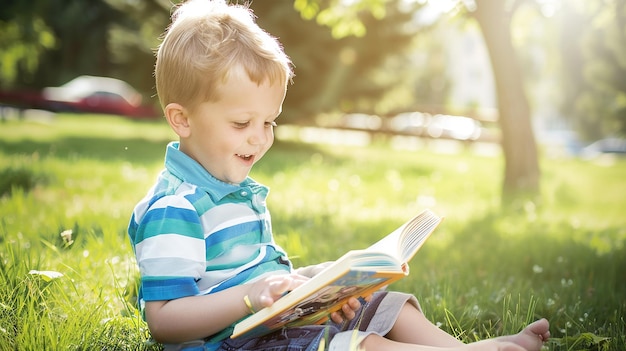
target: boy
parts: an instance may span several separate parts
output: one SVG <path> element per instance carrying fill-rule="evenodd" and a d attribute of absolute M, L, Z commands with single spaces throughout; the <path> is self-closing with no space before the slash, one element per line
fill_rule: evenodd
<path fill-rule="evenodd" d="M 129 234 L 141 273 L 141 303 L 152 337 L 165 344 L 166 350 L 316 350 L 330 339 L 329 349 L 346 350 L 361 347 L 366 350 L 521 350 L 538 351 L 549 335 L 547 320 L 539 320 L 517 334 L 465 345 L 425 319 L 415 298 L 407 294 L 379 292 L 365 300 L 350 299 L 339 312 L 332 313 L 329 325 L 289 328 L 258 338 L 229 338 L 234 324 L 251 313 L 271 304 L 287 291 L 294 289 L 322 269 L 323 265 L 293 269 L 285 252 L 273 240 L 269 213 L 264 203 L 269 189 L 248 177 L 251 168 L 273 144 L 273 128 L 282 108 L 287 86 L 293 75 L 290 61 L 276 39 L 258 27 L 250 10 L 240 5 L 228 5 L 222 0 L 192 0 L 178 7 L 157 53 L 155 75 L 158 95 L 167 121 L 179 138 L 179 142 L 170 143 L 166 149 L 165 168 L 148 194 L 135 208 L 129 226 Z"/>

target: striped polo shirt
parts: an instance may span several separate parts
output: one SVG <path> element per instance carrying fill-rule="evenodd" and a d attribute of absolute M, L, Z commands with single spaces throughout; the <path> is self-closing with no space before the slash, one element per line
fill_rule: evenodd
<path fill-rule="evenodd" d="M 156 183 L 146 196 L 135 207 L 130 222 L 128 231 L 140 271 L 141 279 L 140 301 L 170 300 L 190 296 L 208 294 L 253 281 L 268 274 L 285 273 L 291 271 L 291 265 L 282 249 L 273 240 L 270 215 L 266 207 L 268 188 L 249 178 L 238 185 L 227 184 L 211 176 L 201 165 L 178 149 L 179 143 L 173 142 L 168 145 L 165 158 L 165 168 L 160 174 Z"/>

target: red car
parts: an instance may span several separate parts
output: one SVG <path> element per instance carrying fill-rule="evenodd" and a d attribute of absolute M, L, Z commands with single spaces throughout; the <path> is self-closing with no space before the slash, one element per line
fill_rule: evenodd
<path fill-rule="evenodd" d="M 138 118 L 156 118 L 160 116 L 159 111 L 152 105 L 142 104 L 142 95 L 127 83 L 117 79 L 107 77 L 85 76 L 80 76 L 59 87 L 47 87 L 40 92 L 0 91 L 0 104 L 5 104 L 23 108 L 43 109 L 55 112 L 72 112 L 93 113 L 112 114 Z"/>

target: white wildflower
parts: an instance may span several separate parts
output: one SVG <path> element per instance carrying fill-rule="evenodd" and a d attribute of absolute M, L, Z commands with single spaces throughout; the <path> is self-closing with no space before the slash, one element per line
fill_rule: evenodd
<path fill-rule="evenodd" d="M 63 275 L 62 273 L 54 271 L 46 271 L 30 270 L 29 273 L 31 275 L 35 275 L 40 277 L 47 282 L 62 277 Z"/>
<path fill-rule="evenodd" d="M 73 244 L 74 240 L 72 239 L 73 231 L 70 229 L 66 230 L 64 230 L 64 231 L 60 233 L 60 235 L 67 246 L 69 246 Z"/>

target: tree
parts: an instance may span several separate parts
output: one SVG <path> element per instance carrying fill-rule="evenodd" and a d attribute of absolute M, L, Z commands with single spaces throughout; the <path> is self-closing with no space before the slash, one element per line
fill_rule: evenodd
<path fill-rule="evenodd" d="M 469 13 L 480 25 L 490 56 L 496 82 L 497 98 L 499 109 L 499 122 L 502 138 L 502 145 L 505 161 L 504 179 L 502 189 L 504 203 L 520 198 L 532 198 L 538 195 L 540 190 L 540 174 L 536 144 L 530 120 L 530 108 L 525 92 L 521 73 L 511 39 L 511 19 L 516 9 L 526 0 L 505 1 L 497 0 L 458 1 L 457 9 L 466 4 Z M 295 0 L 295 6 L 303 13 L 316 13 L 318 18 L 328 11 L 350 16 L 350 19 L 343 19 L 347 24 L 355 21 L 354 13 L 365 10 L 379 13 L 382 5 L 387 0 L 363 0 L 346 3 L 339 1 L 325 0 Z M 327 21 L 322 18 L 321 23 L 332 26 L 342 21 Z M 326 15 L 326 17 L 333 19 L 338 17 Z"/>
<path fill-rule="evenodd" d="M 540 171 L 538 161 L 537 148 L 530 118 L 530 108 L 524 88 L 522 74 L 511 39 L 511 19 L 517 8 L 524 0 L 509 2 L 498 0 L 476 0 L 476 7 L 473 16 L 480 25 L 491 60 L 495 80 L 499 114 L 498 122 L 501 130 L 501 142 L 504 155 L 505 165 L 503 187 L 503 200 L 508 201 L 519 197 L 534 196 L 539 195 L 540 181 Z"/>

